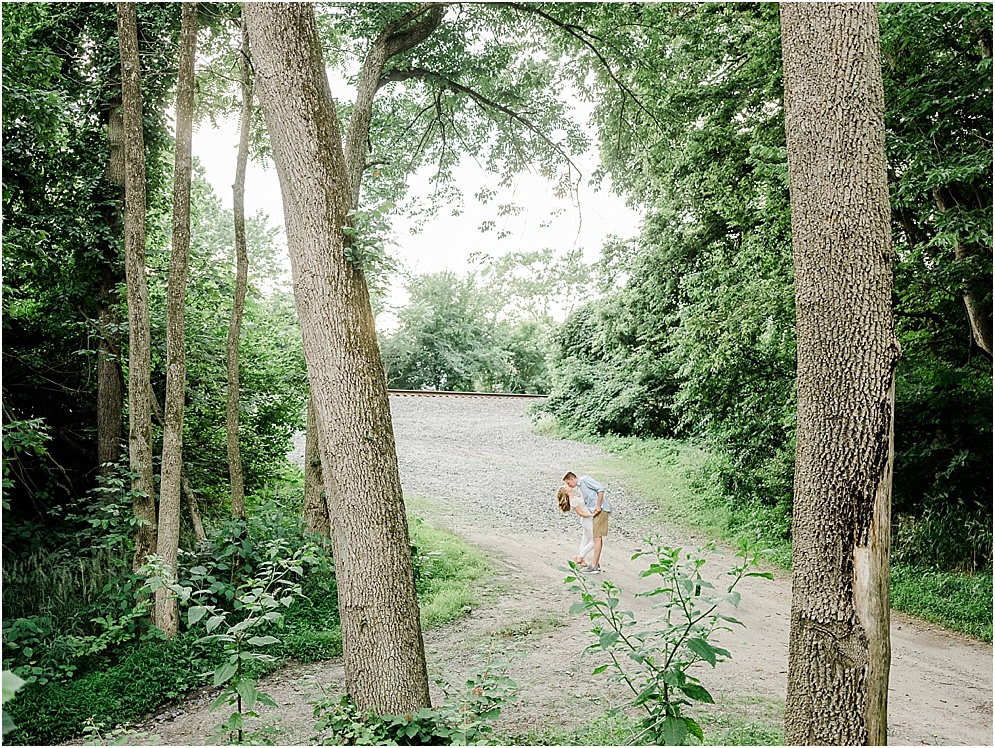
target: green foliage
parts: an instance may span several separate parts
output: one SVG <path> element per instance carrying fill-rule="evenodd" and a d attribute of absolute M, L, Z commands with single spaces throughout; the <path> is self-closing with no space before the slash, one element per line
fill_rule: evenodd
<path fill-rule="evenodd" d="M 116 664 L 102 671 L 92 672 L 64 684 L 35 684 L 26 687 L 9 708 L 18 728 L 11 736 L 11 744 L 32 745 L 51 745 L 67 740 L 78 734 L 91 718 L 98 724 L 119 724 L 136 720 L 169 700 L 173 699 L 202 684 L 202 674 L 205 667 L 214 667 L 221 656 L 194 644 L 195 637 L 185 633 L 170 641 L 154 641 L 127 649 Z"/>
<path fill-rule="evenodd" d="M 216 727 L 216 735 L 235 734 L 239 743 L 243 741 L 245 717 L 260 717 L 254 710 L 256 703 L 277 706 L 271 697 L 257 689 L 257 680 L 249 675 L 259 666 L 275 662 L 277 658 L 263 651 L 280 640 L 266 632 L 284 619 L 283 608 L 288 608 L 303 591 L 300 582 L 305 566 L 317 566 L 321 560 L 308 549 L 299 549 L 292 553 L 286 540 L 278 539 L 268 544 L 255 574 L 241 583 L 234 593 L 234 610 L 229 610 L 203 601 L 216 595 L 213 589 L 194 590 L 177 584 L 167 585 L 182 603 L 196 602 L 187 608 L 187 625 L 191 628 L 201 620 L 207 633 L 197 642 L 220 644 L 226 658 L 213 670 L 213 687 L 222 686 L 222 690 L 211 706 L 212 710 L 223 705 L 235 707 L 226 721 Z"/>
<path fill-rule="evenodd" d="M 796 403 L 793 285 L 777 8 L 772 4 L 569 6 L 575 23 L 598 37 L 640 105 L 634 106 L 591 54 L 580 60 L 590 71 L 581 92 L 595 103 L 604 174 L 647 211 L 640 236 L 632 242 L 610 242 L 602 252 L 603 298 L 573 312 L 553 341 L 549 411 L 566 423 L 597 434 L 702 438 L 715 457 L 709 468 L 736 514 L 756 517 L 770 534 L 787 534 L 791 507 Z M 973 340 L 962 297 L 970 295 L 990 331 L 992 274 L 991 5 L 895 4 L 881 6 L 888 157 L 896 247 L 895 280 L 896 329 L 904 353 L 897 372 L 894 506 L 898 556 L 910 562 L 959 569 L 991 568 L 991 357 Z"/>
<path fill-rule="evenodd" d="M 992 642 L 992 571 L 975 574 L 951 573 L 928 567 L 918 567 L 895 562 L 891 569 L 891 600 L 893 608 L 922 618 L 988 642 Z"/>
<path fill-rule="evenodd" d="M 517 699 L 517 684 L 506 675 L 507 664 L 490 659 L 484 667 L 470 675 L 460 693 L 442 683 L 444 694 L 443 702 L 434 708 L 423 708 L 411 713 L 378 715 L 371 711 L 361 712 L 348 696 L 342 696 L 338 702 L 328 699 L 315 704 L 316 729 L 324 745 L 460 745 L 491 744 L 494 731 L 489 722 L 497 719 L 504 705 Z"/>
<path fill-rule="evenodd" d="M 2 673 L 2 700 L 0 704 L 5 704 L 14 697 L 16 693 L 26 683 L 13 672 L 5 669 Z M 2 722 L 2 735 L 6 735 L 13 730 L 15 726 L 8 713 L 4 710 Z"/>
<path fill-rule="evenodd" d="M 607 654 L 611 661 L 594 668 L 595 675 L 612 668 L 613 675 L 628 686 L 634 697 L 630 705 L 646 711 L 636 738 L 658 745 L 686 745 L 694 738 L 700 741 L 704 738 L 700 725 L 682 711 L 693 702 L 714 703 L 710 694 L 689 671 L 698 662 L 714 667 L 732 655 L 708 640 L 719 630 L 731 630 L 727 624 L 742 625 L 738 620 L 717 610 L 723 606 L 737 607 L 741 596 L 734 588 L 745 577 L 773 578 L 770 573 L 750 571 L 755 565 L 757 555 L 744 548 L 736 556 L 741 561 L 726 573 L 731 579 L 722 592 L 700 575 L 714 544 L 692 552 L 682 553 L 682 549 L 663 546 L 656 537 L 645 540 L 654 550 L 637 552 L 632 559 L 648 556 L 652 559 L 648 569 L 640 573 L 641 579 L 658 575 L 660 587 L 637 593 L 637 597 L 660 597 L 654 608 L 662 611 L 659 616 L 640 625 L 632 612 L 619 609 L 621 589 L 610 581 L 603 581 L 599 590 L 590 586 L 573 563 L 564 581 L 582 600 L 571 607 L 572 614 L 586 613 L 594 623 L 591 632 L 597 639 L 586 651 Z"/>

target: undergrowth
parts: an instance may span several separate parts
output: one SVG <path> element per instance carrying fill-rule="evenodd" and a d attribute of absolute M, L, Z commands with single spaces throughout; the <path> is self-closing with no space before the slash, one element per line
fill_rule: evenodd
<path fill-rule="evenodd" d="M 173 641 L 161 641 L 142 618 L 136 621 L 131 614 L 140 584 L 118 564 L 111 564 L 100 554 L 92 571 L 90 559 L 78 560 L 76 582 L 67 574 L 38 575 L 35 595 L 41 602 L 63 599 L 66 588 L 95 587 L 86 580 L 91 571 L 109 586 L 74 611 L 74 616 L 56 615 L 56 605 L 45 604 L 49 615 L 4 620 L 4 665 L 33 678 L 5 708 L 18 729 L 5 737 L 5 743 L 31 745 L 59 743 L 77 736 L 87 724 L 110 726 L 131 723 L 207 682 L 205 674 L 217 666 L 225 656 L 221 648 L 195 642 L 203 632 L 182 631 Z M 413 517 L 409 522 L 423 628 L 437 626 L 467 613 L 476 602 L 472 584 L 487 569 L 484 556 L 457 537 Z M 277 659 L 275 663 L 253 663 L 253 678 L 275 669 L 291 658 L 307 663 L 341 655 L 342 645 L 333 566 L 325 564 L 311 567 L 301 580 L 302 592 L 272 631 L 277 641 L 266 651 Z M 249 507 L 250 523 L 239 546 L 246 559 L 244 569 L 255 565 L 254 548 L 273 537 L 288 538 L 295 547 L 306 541 L 299 519 L 297 498 L 268 495 L 266 503 Z M 241 531 L 226 520 L 213 529 L 214 552 L 186 553 L 180 572 L 181 581 L 188 578 L 196 588 L 213 590 L 213 603 L 231 607 L 230 535 Z M 93 616 L 104 617 L 118 636 L 93 654 L 87 654 L 103 641 L 94 632 Z M 44 561 L 40 558 L 15 568 L 24 574 L 15 587 L 28 587 L 32 570 Z"/>

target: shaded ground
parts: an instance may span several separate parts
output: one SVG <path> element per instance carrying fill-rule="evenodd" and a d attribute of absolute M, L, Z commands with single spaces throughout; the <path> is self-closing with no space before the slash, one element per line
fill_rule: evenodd
<path fill-rule="evenodd" d="M 497 729 L 508 734 L 581 727 L 609 707 L 624 703 L 625 693 L 604 674 L 590 675 L 597 661 L 581 653 L 591 640 L 586 619 L 566 613 L 574 600 L 563 586 L 560 566 L 576 551 L 579 524 L 554 508 L 553 494 L 565 470 L 585 471 L 610 457 L 591 446 L 539 436 L 531 432 L 526 401 L 393 397 L 392 404 L 402 480 L 410 510 L 482 547 L 495 561 L 479 606 L 464 619 L 425 635 L 430 671 L 457 685 L 488 656 L 511 660 L 509 674 L 522 686 L 519 700 L 504 709 Z M 990 745 L 992 741 L 992 646 L 893 612 L 889 743 L 896 744 Z M 747 624 L 721 639 L 734 659 L 697 674 L 723 709 L 741 719 L 776 720 L 784 705 L 791 580 L 781 573 L 774 581 L 745 579 L 737 618 Z M 646 584 L 637 577 L 644 564 L 629 559 L 647 533 L 660 532 L 668 543 L 695 545 L 696 539 L 674 536 L 653 521 L 651 508 L 622 485 L 606 483 L 615 508 L 603 563 L 605 575 L 628 592 L 622 602 L 640 617 L 651 615 L 646 601 L 630 596 Z M 265 678 L 260 688 L 274 696 L 280 708 L 261 710 L 265 719 L 277 721 L 277 744 L 306 744 L 314 734 L 311 701 L 325 693 L 339 693 L 344 678 L 340 660 L 305 665 L 293 664 Z M 206 710 L 213 696 L 207 690 L 151 718 L 141 729 L 158 735 L 163 745 L 204 745 L 221 715 Z"/>

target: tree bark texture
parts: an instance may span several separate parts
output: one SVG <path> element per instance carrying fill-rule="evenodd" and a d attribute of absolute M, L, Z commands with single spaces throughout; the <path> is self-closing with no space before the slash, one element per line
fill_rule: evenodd
<path fill-rule="evenodd" d="M 253 3 L 244 6 L 255 68 L 256 89 L 267 125 L 282 192 L 296 301 L 324 459 L 323 472 L 330 511 L 347 686 L 359 708 L 401 714 L 431 704 L 408 537 L 387 393 L 364 274 L 344 257 L 344 231 L 351 199 L 339 125 L 325 73 L 313 10 L 309 4 Z"/>
<path fill-rule="evenodd" d="M 786 3 L 781 6 L 786 125 L 794 254 L 797 327 L 797 439 L 793 520 L 794 566 L 785 739 L 792 744 L 886 744 L 887 691 L 890 662 L 888 568 L 893 440 L 894 374 L 899 355 L 891 306 L 893 252 L 884 140 L 884 108 L 876 5 L 860 3 Z"/>
<path fill-rule="evenodd" d="M 304 516 L 305 526 L 309 532 L 330 538 L 330 527 L 329 508 L 324 494 L 322 465 L 319 441 L 320 441 L 313 400 L 309 396 L 308 405 L 305 438 L 304 471 L 305 482 L 304 491 Z"/>
<path fill-rule="evenodd" d="M 186 375 L 185 352 L 185 307 L 191 228 L 190 220 L 194 86 L 194 74 L 197 28 L 197 3 L 182 3 L 181 14 L 181 29 L 176 99 L 176 123 L 172 235 L 166 309 L 166 388 L 164 411 L 157 552 L 168 573 L 175 576 L 177 566 L 182 488 L 182 439 Z M 162 586 L 155 593 L 155 623 L 169 639 L 178 634 L 178 609 L 176 597 Z"/>
<path fill-rule="evenodd" d="M 144 564 L 148 555 L 156 551 L 156 516 L 152 459 L 151 416 L 152 391 L 150 378 L 151 360 L 150 324 L 145 261 L 145 218 L 146 204 L 145 157 L 142 118 L 141 79 L 137 40 L 137 16 L 135 3 L 121 2 L 117 4 L 117 14 L 122 76 L 122 100 L 124 133 L 125 201 L 124 233 L 129 333 L 128 382 L 129 417 L 129 460 L 133 475 L 133 507 L 138 526 L 136 533 L 133 566 L 136 570 Z"/>
<path fill-rule="evenodd" d="M 242 104 L 240 118 L 240 133 L 233 194 L 234 239 L 236 258 L 236 274 L 233 304 L 227 340 L 227 373 L 228 379 L 226 429 L 227 435 L 227 452 L 230 476 L 232 517 L 245 519 L 244 483 L 239 441 L 240 378 L 239 371 L 239 342 L 247 289 L 248 259 L 247 255 L 245 225 L 245 183 L 248 158 L 253 96 L 250 76 L 248 39 L 243 18 L 240 68 Z"/>
<path fill-rule="evenodd" d="M 97 319 L 99 337 L 97 363 L 97 458 L 101 475 L 108 475 L 111 465 L 120 459 L 123 442 L 122 418 L 124 407 L 124 386 L 120 360 L 121 344 L 120 321 L 118 311 L 117 285 L 120 279 L 114 270 L 117 266 L 121 233 L 121 211 L 111 206 L 105 213 L 110 239 L 106 246 L 99 293 L 100 303 Z M 123 209 L 125 172 L 123 144 L 124 138 L 123 114 L 120 97 L 116 97 L 108 109 L 108 163 L 106 173 L 108 181 L 116 188 Z"/>

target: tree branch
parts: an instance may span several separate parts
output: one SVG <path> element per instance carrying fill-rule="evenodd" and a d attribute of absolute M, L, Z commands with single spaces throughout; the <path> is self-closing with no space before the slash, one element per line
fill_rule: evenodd
<path fill-rule="evenodd" d="M 600 50 L 587 37 L 598 39 L 597 37 L 578 26 L 561 21 L 538 8 L 513 2 L 504 5 L 520 12 L 537 15 L 576 39 L 597 57 L 605 71 L 615 84 L 660 128 L 660 122 L 652 112 L 646 108 L 635 94 L 616 74 Z"/>
<path fill-rule="evenodd" d="M 483 107 L 499 111 L 537 136 L 558 153 L 570 167 L 574 171 L 580 176 L 582 172 L 560 145 L 550 138 L 528 119 L 511 109 L 487 97 L 480 93 L 441 74 L 420 68 L 413 68 L 406 70 L 391 70 L 379 80 L 381 86 L 389 82 L 401 82 L 414 79 L 431 80 L 438 81 L 445 88 L 465 94 L 477 103 Z"/>

